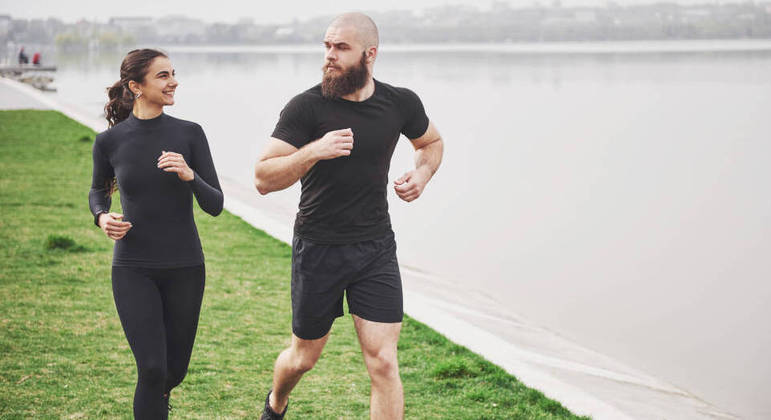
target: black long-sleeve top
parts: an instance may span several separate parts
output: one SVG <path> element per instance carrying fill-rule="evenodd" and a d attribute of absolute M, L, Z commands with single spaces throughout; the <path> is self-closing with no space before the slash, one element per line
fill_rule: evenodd
<path fill-rule="evenodd" d="M 137 118 L 132 114 L 125 120 L 97 136 L 93 148 L 93 175 L 88 202 L 96 224 L 99 214 L 110 211 L 111 200 L 107 192 L 109 181 L 115 177 L 119 188 L 124 220 L 132 223 L 132 227 L 123 238 L 115 242 L 113 265 L 158 268 L 170 268 L 203 264 L 204 258 L 193 215 L 192 200 L 193 194 L 203 210 L 216 217 L 223 209 L 223 197 L 205 134 L 198 124 L 162 114 L 156 118 L 144 120 Z M 182 181 L 177 174 L 157 167 L 158 159 L 164 150 L 181 154 L 194 173 L 194 179 L 188 182 Z"/>

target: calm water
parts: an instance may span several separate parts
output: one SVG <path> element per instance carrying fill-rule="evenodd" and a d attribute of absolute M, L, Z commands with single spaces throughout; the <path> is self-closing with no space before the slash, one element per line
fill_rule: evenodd
<path fill-rule="evenodd" d="M 718 406 L 751 418 L 771 417 L 771 362 L 771 183 L 771 51 L 630 54 L 563 50 L 541 53 L 526 50 L 501 52 L 489 47 L 477 52 L 470 48 L 443 51 L 382 49 L 375 71 L 376 79 L 416 90 L 446 141 L 446 155 L 442 168 L 421 199 L 408 205 L 390 196 L 392 217 L 399 241 L 401 261 L 456 284 L 484 292 L 533 321 L 585 345 L 680 386 Z M 321 47 L 291 51 L 278 49 L 170 50 L 181 84 L 171 114 L 201 123 L 208 135 L 220 175 L 251 187 L 252 167 L 287 100 L 320 80 Z M 57 98 L 98 114 L 104 102 L 102 88 L 116 81 L 120 55 L 58 57 Z M 391 180 L 412 166 L 411 146 L 402 140 L 393 160 Z M 297 187 L 269 198 L 283 204 L 287 214 L 296 210 Z"/>

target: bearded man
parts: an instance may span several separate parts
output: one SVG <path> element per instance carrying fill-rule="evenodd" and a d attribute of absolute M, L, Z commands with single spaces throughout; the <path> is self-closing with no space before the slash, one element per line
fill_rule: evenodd
<path fill-rule="evenodd" d="M 373 20 L 361 13 L 347 13 L 335 18 L 326 31 L 324 41 L 326 50 L 322 82 L 292 99 L 284 108 L 270 140 L 255 167 L 255 186 L 261 194 L 284 189 L 301 180 L 302 190 L 292 246 L 292 342 L 276 359 L 272 389 L 266 397 L 262 419 L 282 419 L 287 410 L 289 394 L 304 374 L 315 365 L 327 341 L 333 321 L 343 315 L 343 295 L 347 300 L 371 382 L 370 416 L 374 419 L 402 419 L 404 410 L 404 399 L 397 358 L 397 347 L 403 315 L 402 287 L 387 202 L 389 165 L 397 142 L 402 134 L 410 140 L 415 150 L 415 168 L 394 181 L 395 194 L 408 203 L 418 198 L 440 165 L 444 145 L 437 130 L 427 117 L 419 97 L 409 89 L 390 86 L 373 78 L 373 69 L 378 51 L 378 32 Z"/>

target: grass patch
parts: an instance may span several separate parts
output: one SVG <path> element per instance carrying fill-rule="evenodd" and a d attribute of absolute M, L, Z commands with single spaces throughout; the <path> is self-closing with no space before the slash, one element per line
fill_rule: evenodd
<path fill-rule="evenodd" d="M 469 367 L 466 358 L 454 357 L 452 359 L 437 362 L 432 372 L 432 376 L 439 379 L 458 378 L 474 376 L 475 372 Z"/>
<path fill-rule="evenodd" d="M 77 244 L 70 236 L 56 235 L 52 235 L 54 234 L 48 236 L 45 242 L 45 248 L 48 250 L 63 250 L 71 252 L 83 252 L 88 251 L 88 248 Z"/>
<path fill-rule="evenodd" d="M 0 116 L 0 355 L 0 418 L 130 418 L 136 370 L 114 306 L 110 281 L 112 242 L 94 225 L 86 202 L 90 183 L 92 131 L 54 111 L 1 111 Z M 290 247 L 226 212 L 215 220 L 196 208 L 196 218 L 206 256 L 207 282 L 197 339 L 187 378 L 172 394 L 174 417 L 203 419 L 256 418 L 271 382 L 273 362 L 280 351 L 288 344 L 291 331 L 290 282 Z M 404 323 L 399 355 L 406 400 L 407 419 L 566 419 L 575 417 L 556 402 L 523 385 L 506 372 L 407 316 Z M 317 366 L 295 389 L 287 418 L 368 418 L 369 383 L 350 316 L 336 321 L 330 341 Z M 119 206 L 119 195 L 114 196 L 114 208 Z"/>

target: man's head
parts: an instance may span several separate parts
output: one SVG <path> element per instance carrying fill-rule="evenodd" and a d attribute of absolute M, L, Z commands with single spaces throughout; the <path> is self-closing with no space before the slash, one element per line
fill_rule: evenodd
<path fill-rule="evenodd" d="M 326 50 L 325 63 L 323 67 L 322 94 L 327 97 L 339 98 L 363 88 L 372 76 L 372 71 L 377 53 L 379 41 L 377 28 L 372 19 L 362 13 L 346 13 L 335 18 L 326 31 L 324 42 Z"/>

